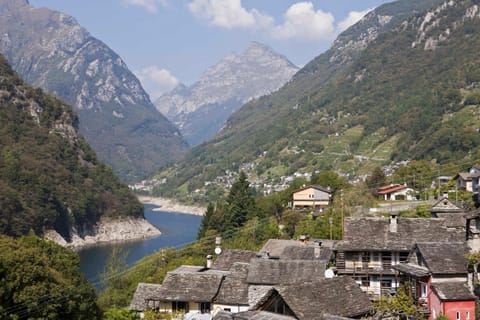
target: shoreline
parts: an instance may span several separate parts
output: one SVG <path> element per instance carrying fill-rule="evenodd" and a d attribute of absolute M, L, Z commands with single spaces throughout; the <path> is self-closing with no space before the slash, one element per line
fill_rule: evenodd
<path fill-rule="evenodd" d="M 158 197 L 146 196 L 136 195 L 139 201 L 144 204 L 149 204 L 154 205 L 159 207 L 152 210 L 155 211 L 165 211 L 186 214 L 194 215 L 203 216 L 207 208 L 196 206 L 190 206 L 181 204 L 171 199 Z"/>

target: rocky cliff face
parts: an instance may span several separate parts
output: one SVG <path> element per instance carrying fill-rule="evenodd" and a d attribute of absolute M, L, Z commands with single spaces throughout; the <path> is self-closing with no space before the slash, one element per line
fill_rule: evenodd
<path fill-rule="evenodd" d="M 25 0 L 0 0 L 0 50 L 4 53 L 15 70 L 31 85 L 41 87 L 50 93 L 58 95 L 72 105 L 79 115 L 80 123 L 80 131 L 87 139 L 102 160 L 111 165 L 115 172 L 126 181 L 134 181 L 157 170 L 159 166 L 178 158 L 185 152 L 187 145 L 176 128 L 162 115 L 155 109 L 136 77 L 130 72 L 120 57 L 103 43 L 92 36 L 71 17 L 62 13 L 43 8 L 34 8 Z"/>
<path fill-rule="evenodd" d="M 159 98 L 155 103 L 156 107 L 178 126 L 184 136 L 190 144 L 195 145 L 205 141 L 219 131 L 229 116 L 248 100 L 265 95 L 278 89 L 290 79 L 299 69 L 284 57 L 276 53 L 264 45 L 253 42 L 246 51 L 241 54 L 230 54 L 206 71 L 198 82 L 189 87 L 182 85 L 178 87 L 170 93 Z"/>

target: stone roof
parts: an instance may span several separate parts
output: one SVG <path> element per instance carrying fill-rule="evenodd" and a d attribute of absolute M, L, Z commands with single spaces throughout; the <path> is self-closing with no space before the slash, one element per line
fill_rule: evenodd
<path fill-rule="evenodd" d="M 219 311 L 213 318 L 213 320 L 271 320 L 293 320 L 296 318 L 288 316 L 264 311 L 256 310 L 258 311 L 248 311 L 237 313 L 232 313 L 224 311 Z"/>
<path fill-rule="evenodd" d="M 439 212 L 458 213 L 464 213 L 463 207 L 461 203 L 457 203 L 445 197 L 440 198 L 437 202 L 433 204 L 429 210 L 432 214 Z"/>
<path fill-rule="evenodd" d="M 425 266 L 428 268 L 432 275 L 439 274 L 468 274 L 467 267 L 468 262 L 466 256 L 469 250 L 464 242 L 438 243 L 440 242 L 419 242 L 415 246 L 421 254 L 425 263 Z"/>
<path fill-rule="evenodd" d="M 154 306 L 148 304 L 148 299 L 153 296 L 155 296 L 160 291 L 161 285 L 157 284 L 139 283 L 135 292 L 129 308 L 133 310 L 142 311 L 149 308 L 153 308 Z"/>
<path fill-rule="evenodd" d="M 330 248 L 319 246 L 311 245 L 313 246 L 287 246 L 283 251 L 279 259 L 286 260 L 329 260 L 332 254 L 332 250 Z"/>
<path fill-rule="evenodd" d="M 460 282 L 437 282 L 439 283 L 434 283 L 430 286 L 440 299 L 442 301 L 458 301 L 473 300 L 476 298 L 473 294 L 469 289 L 466 283 Z"/>
<path fill-rule="evenodd" d="M 308 281 L 313 281 L 324 278 L 327 261 L 317 260 L 288 260 L 266 259 L 253 259 L 250 263 L 247 280 L 248 284 L 276 285 L 281 284 L 293 284 Z"/>
<path fill-rule="evenodd" d="M 230 272 L 226 274 L 224 279 L 221 284 L 218 293 L 215 298 L 215 303 L 224 304 L 245 305 L 249 305 L 247 276 L 248 272 L 248 263 L 237 262 L 230 268 Z"/>
<path fill-rule="evenodd" d="M 374 251 L 409 251 L 416 242 L 437 241 L 437 242 L 458 241 L 464 240 L 465 234 L 458 230 L 449 230 L 445 224 L 445 220 L 438 218 L 415 219 L 411 218 L 397 218 L 396 228 L 391 228 L 390 218 L 354 218 L 350 217 L 345 219 L 344 226 L 344 240 L 338 242 L 335 246 L 335 250 L 348 251 L 361 251 L 365 250 Z"/>
<path fill-rule="evenodd" d="M 306 190 L 311 188 L 324 192 L 329 193 L 333 193 L 332 189 L 329 187 L 326 188 L 318 185 L 309 185 L 293 191 L 293 193 L 296 193 L 300 191 Z"/>
<path fill-rule="evenodd" d="M 298 319 L 324 319 L 324 314 L 329 314 L 330 316 L 353 317 L 361 316 L 371 312 L 373 307 L 367 295 L 363 292 L 355 281 L 349 277 L 337 277 L 335 278 L 322 280 L 315 283 L 299 283 L 286 286 L 276 286 L 267 293 L 267 297 L 259 301 L 257 305 L 252 307 L 253 310 L 262 309 L 262 306 L 277 294 L 282 298 Z"/>
<path fill-rule="evenodd" d="M 420 278 L 428 276 L 430 274 L 429 270 L 425 267 L 420 266 L 416 264 L 408 263 L 400 263 L 402 264 L 392 265 L 392 269 L 398 270 L 398 271 L 402 273 L 411 275 Z"/>
<path fill-rule="evenodd" d="M 253 251 L 227 249 L 220 254 L 214 262 L 211 269 L 228 271 L 235 263 L 239 262 L 248 263 L 251 259 L 256 257 L 257 253 Z"/>
<path fill-rule="evenodd" d="M 306 245 L 302 242 L 297 240 L 274 239 L 273 239 L 269 239 L 265 244 L 259 251 L 260 255 L 261 254 L 268 252 L 271 257 L 280 257 L 287 246 L 288 247 L 302 247 Z"/>
<path fill-rule="evenodd" d="M 216 294 L 225 275 L 225 273 L 218 271 L 209 270 L 204 272 L 168 272 L 162 284 L 159 289 L 155 291 L 153 295 L 147 298 L 159 301 L 183 301 L 206 302 L 212 301 Z"/>

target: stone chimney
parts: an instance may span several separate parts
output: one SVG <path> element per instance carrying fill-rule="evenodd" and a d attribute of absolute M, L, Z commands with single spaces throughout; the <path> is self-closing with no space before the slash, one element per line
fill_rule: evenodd
<path fill-rule="evenodd" d="M 212 255 L 207 255 L 207 263 L 206 268 L 209 269 L 212 267 L 212 261 L 213 263 L 212 259 L 213 259 Z"/>
<path fill-rule="evenodd" d="M 321 246 L 322 242 L 318 241 L 314 241 L 314 255 L 315 259 L 319 259 L 320 257 L 321 250 Z"/>
<path fill-rule="evenodd" d="M 395 233 L 397 232 L 398 222 L 398 213 L 391 212 L 390 215 L 390 219 L 389 228 L 390 232 Z"/>

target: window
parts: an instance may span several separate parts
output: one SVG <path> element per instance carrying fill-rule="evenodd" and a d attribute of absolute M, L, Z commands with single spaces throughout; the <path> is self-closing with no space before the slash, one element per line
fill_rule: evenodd
<path fill-rule="evenodd" d="M 456 313 L 456 320 L 460 320 L 460 313 L 458 310 Z"/>
<path fill-rule="evenodd" d="M 422 298 L 426 298 L 427 296 L 427 285 L 425 283 L 421 283 L 421 296 Z"/>
<path fill-rule="evenodd" d="M 178 312 L 183 312 L 188 313 L 189 311 L 189 307 L 187 302 L 179 301 L 173 301 L 172 304 L 172 311 L 175 312 L 180 311 Z"/>
<path fill-rule="evenodd" d="M 368 277 L 362 277 L 361 280 L 361 286 L 366 287 L 370 287 L 370 281 Z"/>
<path fill-rule="evenodd" d="M 199 307 L 200 311 L 202 314 L 209 313 L 210 313 L 211 307 L 209 302 L 201 302 L 200 304 L 199 302 Z"/>

